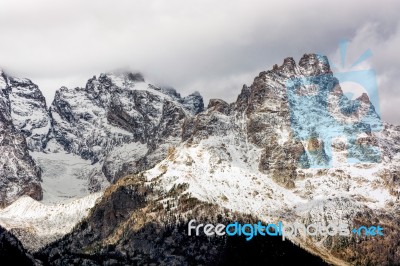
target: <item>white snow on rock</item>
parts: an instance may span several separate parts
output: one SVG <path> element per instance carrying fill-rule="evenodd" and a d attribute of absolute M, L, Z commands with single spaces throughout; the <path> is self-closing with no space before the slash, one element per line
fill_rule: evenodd
<path fill-rule="evenodd" d="M 82 198 L 76 199 L 67 203 L 51 204 L 47 205 L 37 201 L 27 196 L 22 197 L 7 207 L 0 210 L 0 225 L 9 230 L 15 233 L 17 237 L 21 240 L 25 247 L 32 250 L 36 250 L 41 247 L 57 239 L 70 232 L 77 223 L 87 216 L 89 211 L 94 205 L 99 197 L 101 197 L 102 192 L 94 193 Z"/>
<path fill-rule="evenodd" d="M 295 188 L 287 189 L 277 184 L 266 174 L 259 172 L 256 167 L 259 154 L 258 149 L 249 144 L 251 150 L 243 151 L 229 135 L 225 137 L 211 137 L 202 141 L 197 145 L 181 145 L 176 152 L 176 157 L 168 158 L 163 161 L 154 168 L 149 170 L 145 174 L 149 181 L 161 175 L 160 187 L 167 191 L 175 185 L 185 183 L 189 184 L 188 192 L 199 199 L 214 203 L 232 210 L 257 215 L 268 220 L 293 212 L 296 208 L 308 206 L 312 209 L 312 201 L 326 201 L 341 198 L 348 198 L 374 209 L 383 209 L 392 201 L 396 201 L 396 197 L 390 194 L 388 190 L 382 182 L 379 173 L 382 168 L 381 164 L 369 164 L 349 165 L 328 169 L 301 169 L 305 177 L 295 180 Z"/>
<path fill-rule="evenodd" d="M 98 165 L 92 165 L 89 160 L 85 160 L 78 156 L 64 151 L 60 151 L 56 153 L 31 152 L 31 154 L 38 166 L 40 166 L 42 170 L 42 180 L 43 198 L 42 202 L 45 204 L 60 203 L 71 201 L 71 199 L 81 198 L 90 194 L 88 187 L 89 177 L 92 171 L 96 170 L 102 166 Z M 109 185 L 108 181 L 104 178 L 103 183 L 104 188 Z"/>

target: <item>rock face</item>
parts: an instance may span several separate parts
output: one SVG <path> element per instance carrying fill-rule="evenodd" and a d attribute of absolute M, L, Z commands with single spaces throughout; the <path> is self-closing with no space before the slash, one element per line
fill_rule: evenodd
<path fill-rule="evenodd" d="M 292 187 L 297 175 L 297 168 L 323 168 L 332 167 L 334 159 L 332 149 L 341 144 L 348 162 L 379 162 L 383 158 L 379 150 L 378 139 L 373 133 L 382 131 L 383 125 L 366 93 L 355 100 L 350 100 L 343 94 L 338 81 L 331 72 L 327 58 L 311 54 L 305 54 L 301 59 L 298 66 L 292 58 L 286 58 L 281 66 L 275 65 L 272 70 L 261 72 L 250 87 L 244 86 L 236 102 L 230 105 L 221 100 L 211 100 L 206 112 L 189 119 L 185 122 L 183 139 L 205 139 L 211 136 L 220 136 L 232 134 L 245 145 L 251 143 L 262 150 L 259 160 L 258 167 L 260 171 L 266 173 L 276 182 L 287 187 Z"/>
<path fill-rule="evenodd" d="M 248 91 L 242 91 L 243 95 L 239 95 L 236 107 L 239 110 L 244 110 L 246 119 L 248 138 L 250 142 L 263 149 L 259 165 L 260 171 L 268 173 L 275 181 L 286 186 L 290 186 L 296 177 L 296 169 L 301 159 L 307 161 L 307 158 L 301 158 L 301 156 L 305 151 L 301 142 L 292 137 L 289 103 L 286 87 L 286 79 L 298 75 L 302 75 L 301 70 L 296 67 L 293 59 L 287 58 L 282 66 L 278 67 L 275 66 L 273 70 L 262 72 L 254 80 Z M 309 65 L 302 60 L 303 64 Z"/>
<path fill-rule="evenodd" d="M 259 166 L 260 170 L 269 173 L 271 177 L 279 183 L 290 186 L 297 175 L 295 170 L 299 167 L 303 168 L 332 167 L 332 147 L 334 139 L 339 137 L 348 139 L 348 150 L 347 159 L 374 162 L 380 161 L 379 154 L 375 152 L 373 145 L 359 145 L 360 138 L 364 135 L 367 143 L 374 143 L 377 149 L 376 139 L 370 133 L 381 130 L 382 124 L 367 96 L 364 95 L 354 101 L 347 99 L 340 88 L 339 82 L 331 72 L 327 58 L 311 54 L 306 54 L 301 58 L 298 67 L 292 58 L 286 58 L 281 66 L 275 66 L 273 70 L 260 73 L 250 88 L 244 88 L 236 103 L 236 109 L 240 111 L 245 110 L 247 121 L 247 128 L 249 141 L 264 149 Z M 360 112 L 364 112 L 362 117 Z"/>
<path fill-rule="evenodd" d="M 181 140 L 182 124 L 185 119 L 204 110 L 203 98 L 196 92 L 183 98 L 173 88 L 156 86 L 146 83 L 140 73 L 114 73 L 102 74 L 89 80 L 84 88 L 69 89 L 64 87 L 57 91 L 51 106 L 47 109 L 45 100 L 38 87 L 29 80 L 11 77 L 1 72 L 0 88 L 2 149 L 6 155 L 0 163 L 5 168 L 0 174 L 2 184 L 0 198 L 3 205 L 7 205 L 22 195 L 29 195 L 36 199 L 42 199 L 40 183 L 41 172 L 38 166 L 50 172 L 43 175 L 53 179 L 64 175 L 54 170 L 61 165 L 53 165 L 49 154 L 67 153 L 66 158 L 74 154 L 90 162 L 92 166 L 83 168 L 71 178 L 71 182 L 81 185 L 81 178 L 87 179 L 84 191 L 97 192 L 127 174 L 134 173 L 150 168 L 165 157 L 169 148 L 178 145 Z M 51 187 L 55 181 L 45 179 L 46 194 L 60 189 Z M 29 151 L 34 158 L 30 158 Z M 50 197 L 57 198 L 57 194 Z"/>
<path fill-rule="evenodd" d="M 0 161 L 0 206 L 5 206 L 23 195 L 28 195 L 35 199 L 40 200 L 42 197 L 42 191 L 40 183 L 41 179 L 41 174 L 40 170 L 35 164 L 32 158 L 29 154 L 28 145 L 23 132 L 19 129 L 26 128 L 26 135 L 33 136 L 29 139 L 31 144 L 36 141 L 36 137 L 40 140 L 39 134 L 35 132 L 34 125 L 37 121 L 28 122 L 24 125 L 17 123 L 19 127 L 14 126 L 14 118 L 17 116 L 26 116 L 23 110 L 24 106 L 20 109 L 12 103 L 13 99 L 18 97 L 22 98 L 27 95 L 31 95 L 28 91 L 33 90 L 32 94 L 36 95 L 34 86 L 27 80 L 22 81 L 9 77 L 0 70 L 0 152 L 1 156 Z M 21 102 L 17 99 L 17 103 Z"/>
<path fill-rule="evenodd" d="M 0 227 L 0 258 L 3 263 L 7 263 L 12 262 L 18 265 L 30 266 L 31 265 L 42 265 L 33 258 L 33 256 L 28 253 L 24 248 L 18 239 L 10 233 L 5 230 L 4 228 Z"/>
<path fill-rule="evenodd" d="M 85 88 L 68 89 L 64 87 L 58 91 L 50 108 L 52 127 L 49 139 L 54 139 L 67 151 L 78 155 L 94 164 L 99 164 L 102 172 L 109 182 L 114 182 L 124 175 L 141 171 L 149 168 L 164 158 L 170 146 L 176 146 L 181 140 L 181 130 L 184 119 L 202 111 L 204 107 L 202 98 L 197 92 L 183 98 L 172 88 L 164 88 L 145 83 L 143 78 L 140 74 L 122 73 L 118 74 L 102 74 L 98 78 L 94 77 L 88 81 Z"/>
<path fill-rule="evenodd" d="M 37 85 L 33 84 L 30 80 L 10 77 L 8 77 L 8 87 L 12 121 L 16 129 L 25 136 L 28 148 L 31 151 L 43 151 L 43 150 L 47 143 L 47 137 L 50 127 L 50 118 L 47 109 L 45 99 Z"/>

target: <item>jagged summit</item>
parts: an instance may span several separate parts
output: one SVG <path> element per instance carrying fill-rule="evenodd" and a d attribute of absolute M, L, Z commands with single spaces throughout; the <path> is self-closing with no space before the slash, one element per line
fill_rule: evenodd
<path fill-rule="evenodd" d="M 264 74 L 273 73 L 286 76 L 286 77 L 290 77 L 291 75 L 295 75 L 312 76 L 324 74 L 332 74 L 328 58 L 326 56 L 310 53 L 312 54 L 304 54 L 297 65 L 293 57 L 289 57 L 285 58 L 282 65 L 275 64 L 271 70 L 265 71 L 260 73 L 259 77 Z"/>
<path fill-rule="evenodd" d="M 33 146 L 35 142 L 41 140 L 41 134 L 36 129 L 40 125 L 41 118 L 28 117 L 36 111 L 30 109 L 28 113 L 22 111 L 34 101 L 33 97 L 37 95 L 35 86 L 27 80 L 23 81 L 8 77 L 5 73 L 0 74 L 0 174 L 0 207 L 7 205 L 23 195 L 28 195 L 37 200 L 42 199 L 42 191 L 40 183 L 41 179 L 41 171 L 35 164 L 28 151 L 28 147 Z"/>

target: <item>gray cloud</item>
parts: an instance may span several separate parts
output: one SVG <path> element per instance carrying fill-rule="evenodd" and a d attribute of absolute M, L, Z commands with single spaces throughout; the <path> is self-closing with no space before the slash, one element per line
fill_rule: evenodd
<path fill-rule="evenodd" d="M 95 0 L 79 1 L 75 0 L 65 1 L 44 0 L 30 1 L 17 1 L 0 2 L 0 66 L 15 75 L 28 77 L 38 84 L 49 96 L 62 85 L 71 86 L 83 86 L 92 75 L 122 67 L 143 72 L 148 79 L 175 87 L 185 95 L 196 89 L 208 99 L 218 97 L 232 102 L 239 92 L 243 83 L 250 83 L 255 75 L 277 63 L 281 63 L 285 57 L 292 56 L 297 60 L 306 52 L 321 52 L 335 57 L 338 42 L 346 38 L 351 40 L 349 53 L 359 55 L 365 47 L 370 47 L 375 55 L 369 62 L 378 74 L 381 93 L 381 107 L 384 120 L 400 123 L 400 117 L 395 110 L 399 102 L 400 94 L 396 88 L 399 71 L 398 63 L 400 55 L 394 48 L 400 44 L 399 18 L 400 2 L 389 1 L 288 1 L 194 0 L 190 1 L 178 0 L 139 0 L 133 1 L 123 0 L 115 1 Z"/>

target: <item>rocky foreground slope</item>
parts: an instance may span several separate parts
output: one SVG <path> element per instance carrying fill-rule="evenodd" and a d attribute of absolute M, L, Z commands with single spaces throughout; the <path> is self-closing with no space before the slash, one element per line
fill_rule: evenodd
<path fill-rule="evenodd" d="M 307 261 L 309 265 L 326 265 L 322 259 L 305 251 L 288 241 L 284 242 L 277 238 L 258 239 L 249 242 L 241 237 L 207 237 L 203 235 L 197 237 L 187 236 L 187 218 L 194 217 L 203 223 L 224 223 L 236 221 L 247 222 L 257 222 L 256 218 L 250 215 L 235 213 L 210 203 L 200 201 L 186 193 L 184 186 L 174 188 L 169 191 L 158 191 L 140 175 L 124 177 L 107 190 L 101 200 L 91 212 L 88 218 L 81 222 L 72 233 L 67 235 L 61 240 L 47 246 L 35 254 L 36 258 L 42 261 L 46 265 L 191 265 L 264 265 L 268 264 L 279 265 L 290 263 L 294 259 L 300 261 Z"/>

